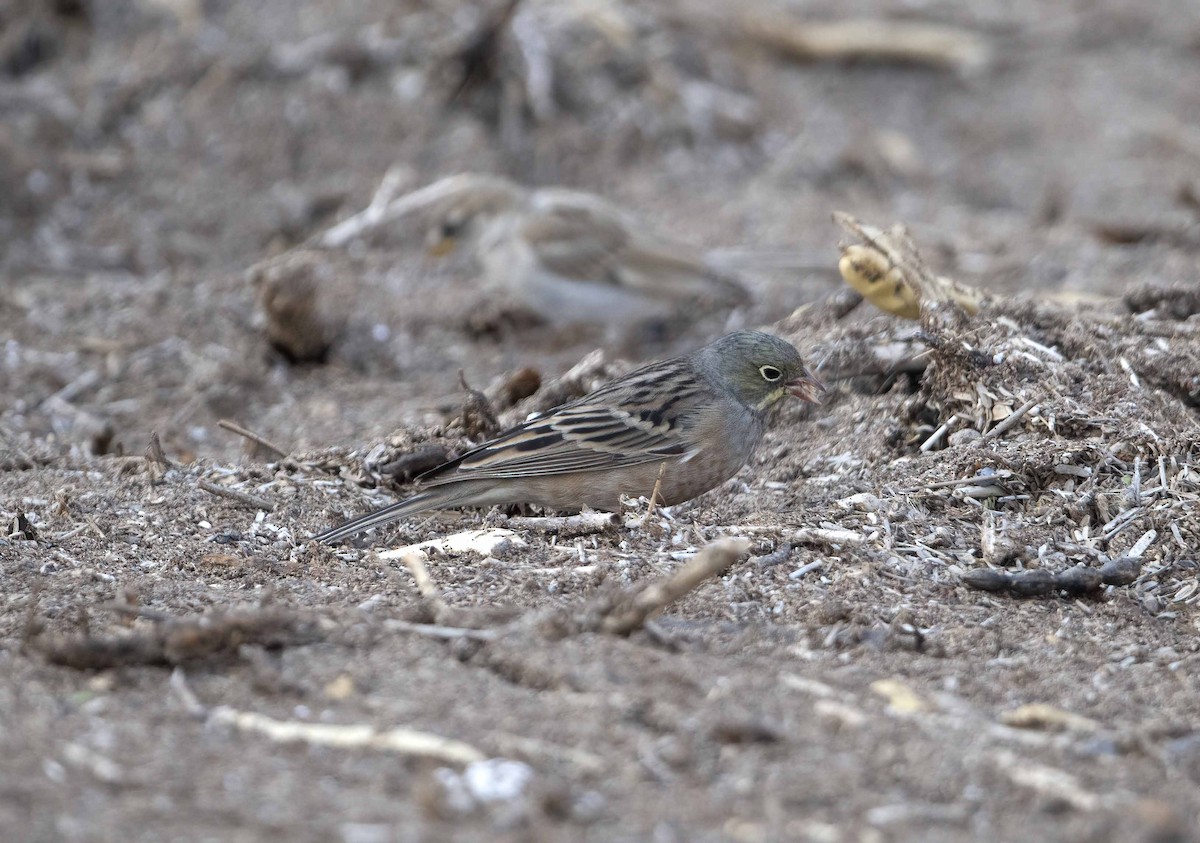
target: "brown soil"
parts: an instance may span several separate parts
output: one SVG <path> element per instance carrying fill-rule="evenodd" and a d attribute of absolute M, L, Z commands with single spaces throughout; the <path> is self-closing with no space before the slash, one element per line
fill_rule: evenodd
<path fill-rule="evenodd" d="M 1196 312 L 1200 135 L 1184 117 L 1200 113 L 1200 8 L 1193 3 L 922 4 L 921 17 L 977 31 L 994 51 L 983 70 L 861 61 L 797 64 L 714 23 L 709 4 L 528 4 L 524 20 L 554 56 L 553 114 L 534 96 L 513 108 L 513 37 L 454 100 L 460 54 L 484 28 L 476 3 L 39 3 L 28 0 L 0 13 L 0 396 L 0 825 L 11 840 L 709 840 L 1193 840 L 1200 825 L 1200 320 Z M 420 595 L 408 568 L 357 545 L 329 548 L 306 541 L 316 531 L 396 497 L 386 465 L 425 448 L 461 449 L 480 429 L 464 412 L 458 372 L 496 401 L 513 371 L 529 396 L 498 410 L 507 423 L 570 392 L 557 378 L 595 348 L 601 337 L 511 323 L 488 331 L 469 263 L 425 259 L 419 225 L 337 251 L 288 252 L 367 204 L 385 171 L 400 162 L 413 186 L 465 168 L 599 191 L 680 239 L 758 254 L 747 276 L 758 301 L 740 323 L 773 325 L 838 382 L 825 406 L 785 408 L 750 466 L 709 495 L 647 518 L 635 505 L 616 525 L 575 535 L 527 527 L 488 555 L 432 553 L 425 566 L 440 596 Z M 883 225 L 903 219 L 933 269 L 993 294 L 978 317 L 938 310 L 920 326 L 848 302 L 838 277 L 834 209 Z M 314 362 L 292 365 L 270 346 L 259 305 L 274 277 L 264 260 L 297 261 L 334 327 Z M 627 636 L 607 631 L 603 619 L 712 540 L 745 535 L 750 553 Z M 467 744 L 467 755 L 285 739 L 251 715 L 300 724 L 409 728 Z M 397 525 L 376 540 L 392 547 L 508 522 L 508 513 L 465 511 Z M 624 356 L 654 356 L 706 342 L 721 325 L 696 330 Z M 228 418 L 277 445 L 286 458 L 216 425 Z M 844 3 L 811 2 L 796 19 L 850 15 Z M 996 593 L 971 587 L 989 569 L 1013 574 Z M 1076 567 L 1133 571 L 1123 579 L 1064 573 Z M 900 349 L 908 364 L 878 371 L 883 348 Z M 610 348 L 598 378 L 627 366 Z M 887 3 L 862 2 L 853 15 L 881 15 Z M 792 256 L 803 272 L 761 256 Z"/>

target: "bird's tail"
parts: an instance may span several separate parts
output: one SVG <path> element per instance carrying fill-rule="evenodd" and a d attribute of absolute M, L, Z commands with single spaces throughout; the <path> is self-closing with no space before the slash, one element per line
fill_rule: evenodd
<path fill-rule="evenodd" d="M 430 510 L 459 505 L 461 498 L 471 496 L 460 493 L 451 493 L 446 489 L 430 489 L 376 511 L 349 521 L 314 537 L 315 541 L 332 543 L 374 527 Z"/>

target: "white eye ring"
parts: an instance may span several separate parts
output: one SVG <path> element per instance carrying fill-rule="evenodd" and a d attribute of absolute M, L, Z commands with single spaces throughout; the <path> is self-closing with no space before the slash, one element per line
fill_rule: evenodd
<path fill-rule="evenodd" d="M 776 367 L 769 365 L 764 365 L 760 367 L 759 372 L 764 379 L 769 382 L 775 382 L 779 380 L 783 377 L 783 372 Z"/>

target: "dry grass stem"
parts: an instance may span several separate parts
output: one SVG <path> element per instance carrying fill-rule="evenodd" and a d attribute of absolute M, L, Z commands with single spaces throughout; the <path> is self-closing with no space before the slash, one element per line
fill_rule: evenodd
<path fill-rule="evenodd" d="M 767 47 L 798 61 L 861 61 L 928 65 L 933 67 L 975 71 L 988 63 L 991 51 L 983 34 L 960 28 L 900 20 L 855 19 L 827 22 L 799 22 L 789 15 L 756 10 L 742 14 L 741 25 L 747 36 Z"/>
<path fill-rule="evenodd" d="M 619 517 L 614 513 L 598 512 L 583 512 L 578 514 L 567 516 L 553 516 L 537 517 L 515 516 L 507 518 L 506 525 L 515 530 L 529 530 L 542 533 L 572 537 L 605 532 L 615 529 L 620 523 Z"/>
<path fill-rule="evenodd" d="M 435 621 L 439 621 L 447 616 L 451 610 L 442 597 L 440 592 L 429 573 L 424 563 L 424 554 L 416 551 L 412 551 L 402 555 L 401 560 L 413 577 L 418 591 L 422 599 L 429 607 Z"/>
<path fill-rule="evenodd" d="M 289 452 L 260 435 L 228 419 L 221 419 L 217 423 L 220 428 L 227 430 L 282 458 L 289 456 Z"/>
<path fill-rule="evenodd" d="M 791 533 L 787 537 L 790 541 L 801 544 L 850 545 L 862 545 L 867 541 L 867 537 L 859 532 L 848 530 L 829 528 L 802 528 Z"/>
<path fill-rule="evenodd" d="M 200 480 L 196 483 L 198 488 L 211 494 L 231 500 L 249 509 L 271 512 L 275 508 L 273 503 L 261 497 L 226 487 L 218 485 L 206 480 Z"/>
<path fill-rule="evenodd" d="M 982 442 L 999 437 L 1015 426 L 1030 412 L 1038 406 L 1038 399 L 1030 399 L 1023 404 L 1010 415 L 1004 419 L 994 427 L 985 432 L 978 441 Z"/>
<path fill-rule="evenodd" d="M 693 590 L 708 579 L 719 576 L 749 551 L 750 543 L 744 539 L 721 539 L 702 548 L 694 558 L 668 577 L 652 582 L 620 601 L 600 622 L 600 630 L 607 633 L 625 635 L 641 627 L 647 619 Z"/>
<path fill-rule="evenodd" d="M 364 749 L 396 753 L 401 755 L 429 758 L 446 763 L 464 765 L 483 760 L 487 757 L 482 751 L 462 741 L 445 738 L 435 734 L 406 728 L 379 729 L 369 724 L 328 724 L 278 720 L 256 712 L 242 711 L 226 706 L 220 706 L 212 710 L 208 721 L 214 724 L 229 726 L 241 732 L 259 734 L 276 743 L 296 743 L 344 749 Z"/>

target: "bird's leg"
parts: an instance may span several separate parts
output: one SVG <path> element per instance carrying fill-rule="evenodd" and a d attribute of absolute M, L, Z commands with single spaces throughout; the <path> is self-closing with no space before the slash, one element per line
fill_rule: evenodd
<path fill-rule="evenodd" d="M 643 518 L 641 526 L 645 527 L 655 510 L 661 491 L 662 482 L 668 462 L 663 461 L 660 466 L 660 469 L 652 492 L 647 510 Z"/>

